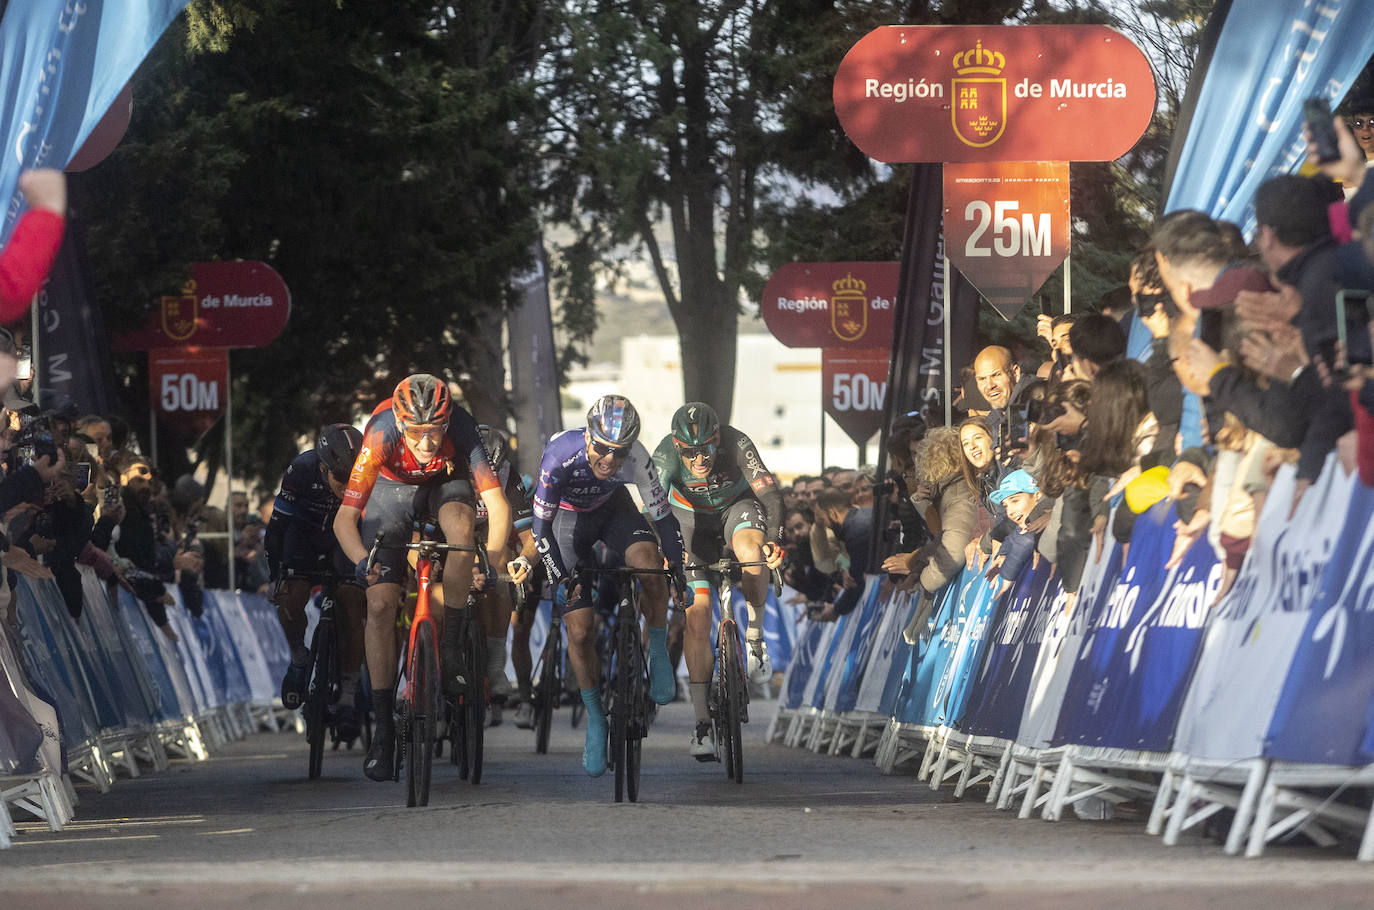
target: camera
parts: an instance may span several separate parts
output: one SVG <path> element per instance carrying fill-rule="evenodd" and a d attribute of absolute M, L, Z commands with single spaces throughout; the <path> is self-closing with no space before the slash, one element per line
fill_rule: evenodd
<path fill-rule="evenodd" d="M 50 425 L 46 419 L 40 416 L 21 416 L 20 428 L 15 440 L 16 453 L 22 464 L 33 465 L 40 458 L 45 456 L 54 464 L 58 457 L 58 450 L 52 434 Z"/>

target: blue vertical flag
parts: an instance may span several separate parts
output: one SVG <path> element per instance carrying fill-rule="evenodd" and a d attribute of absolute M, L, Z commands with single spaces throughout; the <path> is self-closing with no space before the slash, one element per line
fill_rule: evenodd
<path fill-rule="evenodd" d="M 169 23 L 185 6 L 188 0 L 25 0 L 9 4 L 0 23 L 0 119 L 5 140 L 0 161 L 0 191 L 8 200 L 0 241 L 6 241 L 24 207 L 15 188 L 22 169 L 40 167 L 63 168 L 95 127 Z"/>
<path fill-rule="evenodd" d="M 1236 0 L 1230 6 L 1198 93 L 1164 211 L 1192 208 L 1240 225 L 1248 237 L 1255 229 L 1252 201 L 1257 186 L 1270 177 L 1295 171 L 1305 158 L 1305 142 L 1302 136 L 1302 101 L 1309 96 L 1323 96 L 1335 106 L 1374 53 L 1374 29 L 1368 0 Z"/>

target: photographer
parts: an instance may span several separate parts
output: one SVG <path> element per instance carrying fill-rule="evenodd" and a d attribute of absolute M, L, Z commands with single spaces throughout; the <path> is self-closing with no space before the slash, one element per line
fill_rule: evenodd
<path fill-rule="evenodd" d="M 168 566 L 160 568 L 158 556 L 158 532 L 152 498 L 154 480 L 151 468 L 143 456 L 127 451 L 118 451 L 111 459 L 113 470 L 120 477 L 123 517 L 119 524 L 117 552 L 134 566 L 124 574 L 156 625 L 170 638 L 176 639 L 169 626 L 165 606 L 174 602 L 162 583 L 172 578 L 172 568 L 178 564 L 199 570 L 199 557 L 192 554 L 177 554 Z"/>
<path fill-rule="evenodd" d="M 163 536 L 160 560 L 165 564 L 170 562 L 175 573 L 175 580 L 187 609 L 192 615 L 198 617 L 203 609 L 204 572 L 206 565 L 204 545 L 198 536 L 205 502 L 204 487 L 189 475 L 181 475 L 166 495 L 171 508 L 169 533 Z"/>

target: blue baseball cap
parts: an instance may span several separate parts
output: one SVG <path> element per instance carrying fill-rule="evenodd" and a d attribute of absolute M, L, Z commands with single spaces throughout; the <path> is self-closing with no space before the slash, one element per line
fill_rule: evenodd
<path fill-rule="evenodd" d="M 1038 487 L 1031 475 L 1023 469 L 1019 469 L 1010 473 L 1002 479 L 997 490 L 991 493 L 989 498 L 993 503 L 1000 504 L 1010 496 L 1021 493 L 1039 493 Z"/>

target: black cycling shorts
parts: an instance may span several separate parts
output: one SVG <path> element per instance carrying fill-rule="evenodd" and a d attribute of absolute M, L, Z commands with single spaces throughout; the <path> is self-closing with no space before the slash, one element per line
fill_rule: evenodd
<path fill-rule="evenodd" d="M 623 564 L 624 554 L 631 545 L 641 541 L 657 544 L 657 539 L 644 516 L 640 512 L 625 487 L 621 486 L 615 490 L 607 501 L 595 509 L 583 512 L 559 509 L 551 523 L 550 532 L 564 571 L 573 575 L 577 567 Z M 570 602 L 563 608 L 567 612 L 590 606 L 590 597 L 580 597 L 577 602 Z M 594 545 L 599 541 L 604 542 L 606 552 L 599 558 Z M 612 590 L 617 583 L 614 576 L 602 576 L 610 578 Z"/>
<path fill-rule="evenodd" d="M 742 497 L 719 512 L 690 510 L 674 504 L 673 511 L 680 525 L 686 550 L 685 564 L 712 563 L 727 554 L 733 555 L 730 542 L 736 532 L 746 529 L 756 529 L 765 534 L 767 528 L 765 508 L 753 497 Z M 712 582 L 705 570 L 687 570 L 688 586 L 694 589 L 709 589 Z"/>
<path fill-rule="evenodd" d="M 283 542 L 282 566 L 286 574 L 314 579 L 331 570 L 342 581 L 354 581 L 354 565 L 343 553 L 337 543 L 332 528 L 317 528 L 298 521 L 293 521 L 287 527 Z"/>
<path fill-rule="evenodd" d="M 364 510 L 360 525 L 362 544 L 370 550 L 379 530 L 383 533 L 385 545 L 378 550 L 377 563 L 382 569 L 377 583 L 405 584 L 408 567 L 407 552 L 404 545 L 411 541 L 416 522 L 436 521 L 441 506 L 455 502 L 474 508 L 474 495 L 467 474 L 445 480 L 439 479 L 416 485 L 407 484 L 384 477 L 378 478 Z"/>

